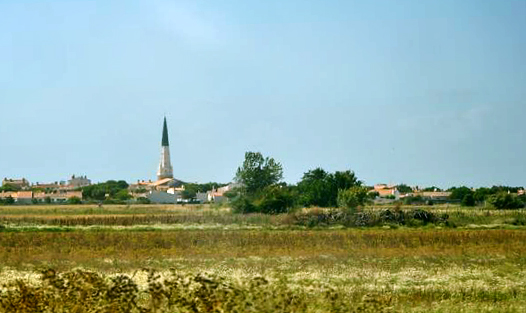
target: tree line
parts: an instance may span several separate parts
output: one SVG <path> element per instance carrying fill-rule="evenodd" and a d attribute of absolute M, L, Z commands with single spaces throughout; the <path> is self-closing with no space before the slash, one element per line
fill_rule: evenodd
<path fill-rule="evenodd" d="M 282 181 L 283 177 L 283 170 L 282 165 L 271 157 L 264 157 L 260 152 L 246 152 L 244 162 L 236 171 L 235 179 L 242 187 L 228 193 L 234 212 L 245 213 L 257 212 L 264 213 L 284 213 L 299 207 L 339 207 L 351 210 L 366 204 L 376 197 L 377 193 L 371 192 L 364 185 L 351 170 L 328 172 L 321 168 L 317 168 L 307 171 L 296 185 L 288 185 Z M 464 206 L 473 206 L 487 202 L 498 209 L 512 209 L 523 208 L 526 204 L 526 195 L 517 196 L 517 192 L 523 187 L 494 186 L 490 188 L 479 188 L 475 190 L 466 186 L 448 188 L 451 200 L 460 202 Z M 405 194 L 412 193 L 413 189 L 405 184 L 401 184 L 396 187 L 399 192 Z M 406 198 L 408 203 L 425 203 L 420 196 Z M 421 190 L 425 191 L 442 191 L 437 187 L 433 186 Z"/>
<path fill-rule="evenodd" d="M 230 198 L 234 212 L 243 213 L 250 213 L 255 212 L 275 214 L 288 212 L 295 207 L 306 206 L 333 207 L 339 206 L 351 209 L 366 203 L 367 199 L 367 190 L 356 176 L 354 172 L 349 170 L 330 173 L 320 168 L 316 168 L 305 173 L 301 181 L 296 185 L 288 185 L 282 181 L 283 177 L 283 169 L 280 163 L 269 157 L 265 157 L 259 152 L 246 152 L 244 163 L 236 170 L 235 181 L 242 186 L 226 195 Z"/>

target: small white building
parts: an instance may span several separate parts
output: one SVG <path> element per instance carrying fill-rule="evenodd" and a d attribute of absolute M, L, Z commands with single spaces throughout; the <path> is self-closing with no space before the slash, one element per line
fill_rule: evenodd
<path fill-rule="evenodd" d="M 165 204 L 175 204 L 177 199 L 176 198 L 177 195 L 170 193 L 162 191 L 157 191 L 153 190 L 155 191 L 150 191 L 146 196 L 152 203 Z"/>

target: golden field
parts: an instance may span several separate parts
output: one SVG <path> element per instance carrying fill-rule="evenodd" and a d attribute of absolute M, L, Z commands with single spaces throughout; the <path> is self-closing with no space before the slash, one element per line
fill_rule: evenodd
<path fill-rule="evenodd" d="M 448 210 L 449 215 L 464 214 L 465 223 L 459 218 L 455 227 L 432 225 L 421 227 L 301 227 L 290 224 L 290 216 L 234 215 L 226 208 L 157 206 L 65 207 L 28 207 L 0 207 L 0 254 L 2 290 L 0 312 L 32 312 L 40 310 L 44 312 L 242 312 L 520 312 L 526 311 L 526 246 L 526 230 L 519 224 L 523 213 L 519 211 L 468 210 L 438 207 L 433 210 Z"/>

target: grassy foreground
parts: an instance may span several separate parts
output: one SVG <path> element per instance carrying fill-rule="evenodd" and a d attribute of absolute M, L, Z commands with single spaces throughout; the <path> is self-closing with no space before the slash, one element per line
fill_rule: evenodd
<path fill-rule="evenodd" d="M 314 230 L 284 227 L 251 229 L 249 218 L 262 225 L 285 225 L 286 217 L 240 217 L 247 227 L 235 228 L 228 224 L 238 218 L 226 212 L 199 208 L 169 212 L 173 207 L 158 207 L 150 214 L 143 208 L 110 207 L 104 212 L 77 212 L 61 218 L 91 218 L 97 216 L 130 216 L 142 214 L 147 218 L 155 216 L 185 216 L 202 219 L 198 224 L 220 224 L 212 227 L 174 229 L 169 223 L 157 223 L 156 228 L 138 228 L 132 225 L 118 228 L 112 226 L 52 228 L 42 230 L 36 220 L 11 225 L 2 221 L 10 231 L 0 231 L 0 280 L 3 284 L 0 296 L 0 312 L 298 312 L 526 312 L 526 229 L 414 228 L 354 228 L 348 229 L 318 228 Z M 2 218 L 31 218 L 53 216 L 52 208 L 36 208 L 41 214 L 25 211 L 0 211 Z M 493 217 L 504 221 L 515 216 L 497 216 Z M 478 211 L 462 213 L 478 217 Z M 16 227 L 31 227 L 21 231 L 13 231 Z"/>

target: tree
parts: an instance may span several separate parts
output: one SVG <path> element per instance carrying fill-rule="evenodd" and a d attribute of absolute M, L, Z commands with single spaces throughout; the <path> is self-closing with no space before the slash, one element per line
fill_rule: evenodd
<path fill-rule="evenodd" d="M 207 182 L 209 183 L 199 184 L 186 184 L 185 187 L 186 189 L 187 185 L 195 185 L 197 189 L 197 191 L 204 192 L 210 191 L 213 189 L 219 188 L 225 186 L 229 185 L 224 183 L 211 182 Z"/>
<path fill-rule="evenodd" d="M 230 200 L 236 198 L 239 194 L 238 190 L 236 189 L 232 190 L 230 190 L 224 193 L 223 195 Z"/>
<path fill-rule="evenodd" d="M 273 185 L 265 188 L 262 192 L 261 198 L 255 201 L 256 206 L 259 212 L 267 214 L 273 214 L 286 213 L 293 205 L 294 200 L 293 196 L 286 186 L 285 187 L 281 186 Z"/>
<path fill-rule="evenodd" d="M 488 200 L 496 209 L 516 209 L 524 207 L 524 204 L 518 196 L 503 191 L 489 197 Z"/>
<path fill-rule="evenodd" d="M 5 192 L 12 191 L 17 191 L 21 190 L 21 187 L 19 186 L 7 183 L 0 187 L 0 192 L 3 191 L 7 191 Z"/>
<path fill-rule="evenodd" d="M 343 172 L 337 171 L 333 174 L 327 172 L 321 168 L 316 168 L 305 173 L 302 179 L 298 184 L 298 188 L 300 195 L 300 204 L 307 206 L 334 207 L 337 203 L 338 192 L 341 188 L 345 190 L 357 186 L 361 186 L 362 182 L 358 180 L 354 172 L 348 170 Z"/>
<path fill-rule="evenodd" d="M 432 192 L 436 191 L 439 192 L 443 190 L 435 186 L 430 186 L 432 187 L 427 187 L 422 190 L 422 191 L 427 192 Z"/>
<path fill-rule="evenodd" d="M 341 172 L 342 171 L 337 171 L 335 172 L 333 177 L 334 181 L 334 186 L 332 187 L 338 189 L 336 190 L 344 189 L 348 189 L 355 186 L 361 186 L 362 182 L 358 180 L 354 172 L 349 170 L 348 170 Z"/>
<path fill-rule="evenodd" d="M 462 206 L 466 206 L 470 207 L 475 206 L 475 199 L 473 193 L 466 193 L 463 198 L 462 197 L 461 204 Z"/>
<path fill-rule="evenodd" d="M 359 186 L 355 186 L 348 189 L 339 189 L 337 199 L 338 207 L 354 211 L 357 207 L 365 205 L 369 200 L 368 196 L 368 192 L 367 188 Z"/>
<path fill-rule="evenodd" d="M 332 175 L 321 168 L 317 168 L 304 173 L 302 180 L 298 183 L 298 187 L 300 194 L 300 204 L 307 206 L 314 206 L 327 207 L 335 205 L 332 192 L 332 183 L 333 179 Z"/>
<path fill-rule="evenodd" d="M 114 196 L 115 199 L 123 201 L 128 200 L 132 198 L 133 197 L 129 194 L 127 189 L 122 189 L 118 191 Z"/>
<path fill-rule="evenodd" d="M 184 189 L 181 193 L 182 198 L 188 200 L 195 199 L 196 195 L 196 189 L 190 188 L 185 186 L 185 191 Z"/>
<path fill-rule="evenodd" d="M 105 200 L 107 193 L 109 196 L 109 198 L 114 198 L 120 192 L 120 198 L 125 194 L 120 191 L 124 190 L 127 192 L 128 185 L 125 181 L 121 180 L 117 181 L 113 180 L 109 180 L 109 181 L 84 187 L 82 188 L 83 198 L 93 200 Z"/>
<path fill-rule="evenodd" d="M 451 192 L 450 199 L 456 200 L 460 200 L 460 201 L 468 194 L 469 194 L 473 195 L 473 191 L 469 188 L 465 186 L 460 186 L 462 187 L 453 187 L 448 190 Z"/>
<path fill-rule="evenodd" d="M 474 199 L 476 202 L 483 203 L 486 199 L 491 193 L 491 190 L 488 188 L 482 187 L 475 190 L 473 197 L 474 195 Z"/>
<path fill-rule="evenodd" d="M 244 214 L 258 212 L 258 209 L 254 204 L 252 200 L 249 196 L 242 194 L 241 194 L 233 200 L 231 204 L 234 213 L 240 213 Z"/>
<path fill-rule="evenodd" d="M 373 200 L 380 196 L 379 192 L 377 191 L 370 191 L 372 192 L 368 192 L 368 195 L 369 199 Z"/>
<path fill-rule="evenodd" d="M 413 191 L 411 187 L 405 184 L 401 184 L 396 186 L 397 189 L 401 194 L 405 194 L 410 193 Z"/>
<path fill-rule="evenodd" d="M 283 177 L 283 172 L 282 165 L 273 159 L 268 157 L 264 158 L 260 152 L 245 152 L 245 159 L 241 167 L 238 168 L 236 173 L 235 180 L 243 185 L 247 194 L 253 194 L 281 181 Z"/>

